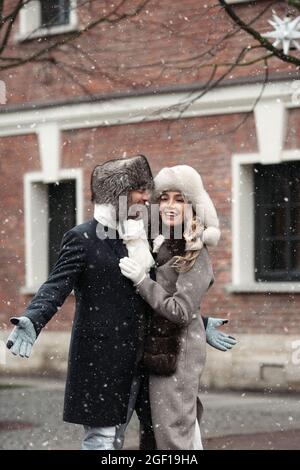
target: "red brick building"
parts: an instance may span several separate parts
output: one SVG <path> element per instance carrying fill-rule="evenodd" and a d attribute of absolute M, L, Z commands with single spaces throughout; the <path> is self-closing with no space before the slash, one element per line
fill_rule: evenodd
<path fill-rule="evenodd" d="M 37 288 L 46 278 L 55 257 L 62 229 L 91 217 L 89 180 L 92 167 L 107 159 L 143 153 L 147 156 L 155 174 L 162 166 L 186 163 L 198 169 L 216 206 L 222 230 L 220 245 L 210 250 L 215 274 L 215 282 L 201 308 L 204 314 L 231 319 L 228 328 L 239 340 L 239 346 L 230 353 L 223 354 L 210 349 L 204 384 L 219 387 L 278 388 L 282 389 L 300 387 L 299 357 L 300 257 L 300 112 L 298 71 L 295 66 L 273 57 L 268 59 L 268 81 L 264 60 L 256 60 L 267 51 L 254 48 L 233 68 L 242 49 L 257 43 L 234 25 L 217 1 L 176 0 L 148 1 L 136 16 L 134 12 L 140 2 L 131 0 L 111 16 L 115 2 L 47 1 L 32 0 L 19 13 L 7 46 L 9 54 L 29 57 L 48 45 L 48 55 L 0 72 L 6 87 L 7 101 L 0 109 L 0 184 L 1 212 L 0 317 L 1 337 L 6 338 L 11 314 L 21 314 Z M 73 312 L 72 295 L 40 336 L 33 358 L 26 362 L 9 357 L 2 372 L 21 371 L 64 370 L 68 340 Z M 268 0 L 232 1 L 237 12 L 248 22 L 254 21 L 255 28 L 263 32 L 270 31 L 271 3 L 280 17 L 286 13 L 284 1 L 275 6 Z M 76 38 L 76 33 L 98 18 L 105 16 L 109 18 Z M 52 51 L 50 45 L 62 38 L 71 38 Z M 57 7 L 56 16 L 45 6 L 48 2 Z"/>

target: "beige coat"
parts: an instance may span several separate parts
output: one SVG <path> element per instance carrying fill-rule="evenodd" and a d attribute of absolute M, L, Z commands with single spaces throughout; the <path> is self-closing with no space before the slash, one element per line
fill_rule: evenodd
<path fill-rule="evenodd" d="M 178 273 L 172 266 L 174 258 L 169 259 L 166 263 L 158 267 L 156 273 L 156 282 L 147 277 L 138 287 L 139 294 L 150 304 L 154 311 L 170 321 L 183 326 L 181 337 L 181 345 L 176 372 L 170 376 L 164 376 L 150 375 L 149 387 L 152 418 L 157 448 L 163 450 L 195 450 L 195 432 L 196 420 L 200 421 L 202 413 L 202 406 L 199 398 L 200 378 L 205 364 L 206 354 L 206 337 L 203 322 L 199 312 L 201 301 L 205 293 L 214 281 L 213 270 L 207 249 L 204 245 L 191 270 L 185 273 Z"/>

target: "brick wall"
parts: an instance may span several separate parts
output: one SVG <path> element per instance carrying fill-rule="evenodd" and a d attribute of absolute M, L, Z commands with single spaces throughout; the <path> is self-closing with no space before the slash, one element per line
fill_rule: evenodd
<path fill-rule="evenodd" d="M 90 94 L 144 90 L 173 86 L 205 83 L 211 74 L 211 68 L 201 67 L 204 52 L 210 50 L 214 55 L 210 62 L 228 64 L 235 59 L 243 46 L 255 43 L 242 32 L 224 39 L 232 29 L 231 22 L 214 0 L 203 2 L 196 0 L 152 0 L 138 17 L 112 25 L 104 24 L 53 55 L 57 60 L 62 61 L 67 70 L 44 63 L 29 64 L 4 72 L 1 78 L 7 85 L 8 105 L 41 102 L 51 102 L 61 99 L 68 100 Z M 231 154 L 257 150 L 254 121 L 251 114 L 241 127 L 242 114 L 195 118 L 169 122 L 165 121 L 63 132 L 62 168 L 79 167 L 84 169 L 85 218 L 91 217 L 89 186 L 90 172 L 96 163 L 125 154 L 144 153 L 149 159 L 155 174 L 162 165 L 188 163 L 200 171 L 206 187 L 215 203 L 221 222 L 222 238 L 219 246 L 210 250 L 213 262 L 216 281 L 203 303 L 203 312 L 217 316 L 228 315 L 231 320 L 230 331 L 266 333 L 296 333 L 300 297 L 287 294 L 228 294 L 225 287 L 231 280 Z M 10 315 L 21 313 L 30 299 L 19 292 L 25 282 L 23 173 L 40 170 L 36 135 L 0 137 L 0 189 L 1 211 L 0 276 L 0 326 L 6 328 Z M 246 67 L 236 67 L 231 73 L 229 65 L 218 68 L 215 79 L 228 70 L 226 80 L 259 77 L 264 73 L 262 63 Z M 284 2 L 273 3 L 268 0 L 235 6 L 244 18 L 249 20 L 271 5 L 281 17 L 284 12 Z M 49 325 L 49 329 L 67 329 L 70 325 L 74 300 L 71 296 Z M 47 38 L 39 42 L 35 40 L 20 44 L 11 39 L 7 49 L 7 54 L 36 52 L 43 45 L 52 43 L 55 38 Z M 292 110 L 289 114 L 286 148 L 299 148 L 299 110 Z M 274 59 L 269 62 L 271 76 L 292 71 L 292 66 Z M 94 7 L 81 9 L 79 13 L 81 24 L 99 14 L 99 2 L 94 2 Z M 271 17 L 271 7 L 254 25 L 261 31 L 271 30 L 266 20 Z M 162 64 L 178 59 L 182 61 L 168 68 Z M 191 56 L 196 57 L 191 62 L 185 62 Z M 128 2 L 132 8 L 137 1 Z"/>
<path fill-rule="evenodd" d="M 63 151 L 61 164 L 62 168 L 75 168 L 79 167 L 84 169 L 84 193 L 86 218 L 92 217 L 89 187 L 90 172 L 97 163 L 126 154 L 144 153 L 149 158 L 154 174 L 164 165 L 171 165 L 185 163 L 192 165 L 201 173 L 204 183 L 216 206 L 219 215 L 222 232 L 221 242 L 218 247 L 210 249 L 215 275 L 215 283 L 204 300 L 202 307 L 203 313 L 230 318 L 230 331 L 250 333 L 285 333 L 296 334 L 298 330 L 299 295 L 283 294 L 229 294 L 226 290 L 226 284 L 231 283 L 231 157 L 233 153 L 257 151 L 254 122 L 251 114 L 242 126 L 238 127 L 244 116 L 238 115 L 205 117 L 172 121 L 161 121 L 63 132 Z M 40 170 L 36 138 L 31 136 L 0 138 L 1 166 L 0 178 L 1 214 L 2 214 L 0 256 L 0 325 L 5 328 L 11 315 L 21 313 L 31 297 L 20 294 L 20 289 L 24 284 L 24 226 L 23 203 L 23 173 Z M 49 330 L 60 330 L 69 329 L 73 313 L 73 300 L 72 295 L 60 311 L 48 325 Z M 286 146 L 295 148 L 297 144 L 296 137 L 288 136 Z M 295 123 L 299 123 L 300 113 L 293 110 L 289 118 Z"/>
<path fill-rule="evenodd" d="M 202 65 L 208 63 L 221 65 L 216 72 L 214 80 L 226 74 L 226 80 L 256 78 L 264 75 L 264 63 L 260 62 L 247 66 L 239 66 L 233 69 L 229 65 L 236 60 L 243 47 L 257 43 L 244 32 L 232 35 L 234 25 L 215 0 L 200 2 L 196 0 L 151 0 L 138 16 L 112 24 L 102 23 L 87 34 L 60 47 L 59 51 L 49 53 L 48 58 L 58 61 L 58 65 L 54 66 L 45 61 L 24 65 L 3 73 L 1 79 L 6 82 L 8 92 L 9 104 L 18 103 L 29 103 L 33 101 L 50 101 L 94 94 L 130 90 L 138 90 L 199 83 L 203 84 L 207 82 L 212 73 L 212 68 Z M 257 17 L 259 18 L 251 25 L 262 32 L 270 31 L 271 27 L 266 21 L 271 18 L 273 8 L 281 17 L 285 13 L 285 2 L 278 1 L 275 5 L 271 0 L 261 0 L 234 6 L 245 21 L 250 22 Z M 58 38 L 44 38 L 40 41 L 35 40 L 19 43 L 13 39 L 18 27 L 16 23 L 7 51 L 8 56 L 33 54 L 43 47 L 50 45 Z M 79 13 L 81 26 L 101 16 L 102 12 L 99 4 L 105 4 L 107 13 L 113 2 L 85 2 Z M 293 66 L 273 58 L 269 63 L 269 74 L 274 75 L 295 71 Z M 250 61 L 266 53 L 258 49 L 246 55 L 245 60 Z M 138 4 L 138 0 L 126 1 L 126 12 L 130 12 Z M 264 15 L 260 14 L 268 8 Z"/>

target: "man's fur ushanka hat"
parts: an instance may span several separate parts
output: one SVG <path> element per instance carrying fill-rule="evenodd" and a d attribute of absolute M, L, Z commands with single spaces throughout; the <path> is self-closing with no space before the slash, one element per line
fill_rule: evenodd
<path fill-rule="evenodd" d="M 119 196 L 127 196 L 129 191 L 133 190 L 144 189 L 152 190 L 154 186 L 152 173 L 148 162 L 145 156 L 141 155 L 132 157 L 107 161 L 102 164 L 96 166 L 93 171 L 91 177 L 91 201 L 97 204 L 111 204 L 117 209 L 119 206 Z"/>

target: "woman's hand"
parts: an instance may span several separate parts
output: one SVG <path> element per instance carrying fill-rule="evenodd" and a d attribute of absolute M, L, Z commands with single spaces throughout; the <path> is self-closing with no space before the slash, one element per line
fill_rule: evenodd
<path fill-rule="evenodd" d="M 146 273 L 144 268 L 139 265 L 136 261 L 127 257 L 123 257 L 125 258 L 120 259 L 120 264 L 119 262 L 120 269 L 123 275 L 132 281 L 135 286 L 138 286 L 144 279 L 146 277 Z"/>
<path fill-rule="evenodd" d="M 238 342 L 233 337 L 226 334 L 222 332 L 217 330 L 217 327 L 222 325 L 228 322 L 228 320 L 216 318 L 209 317 L 208 320 L 206 330 L 206 339 L 208 344 L 215 348 L 225 352 L 226 351 L 231 349 Z"/>

